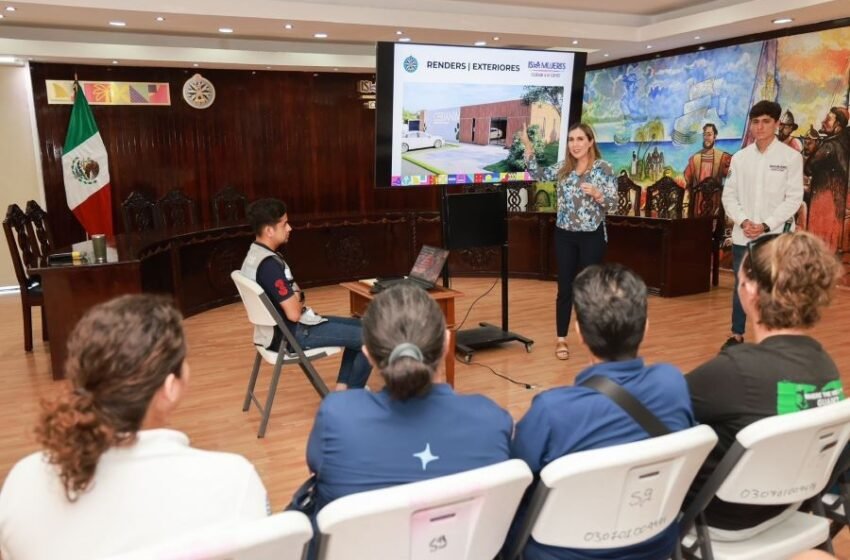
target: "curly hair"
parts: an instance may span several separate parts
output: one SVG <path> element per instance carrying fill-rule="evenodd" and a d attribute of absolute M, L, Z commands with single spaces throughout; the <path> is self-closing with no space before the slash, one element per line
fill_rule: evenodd
<path fill-rule="evenodd" d="M 181 315 L 167 298 L 148 295 L 127 295 L 93 307 L 77 324 L 69 339 L 65 372 L 73 387 L 52 401 L 45 401 L 36 435 L 50 463 L 56 466 L 68 500 L 73 502 L 90 487 L 101 455 L 111 447 L 133 443 L 154 396 L 171 372 L 179 377 L 186 352 Z"/>
<path fill-rule="evenodd" d="M 841 265 L 822 240 L 806 231 L 780 235 L 772 240 L 753 247 L 751 260 L 748 254 L 742 263 L 742 269 L 747 278 L 754 280 L 758 287 L 758 298 L 756 304 L 760 317 L 760 323 L 771 329 L 810 328 L 820 320 L 821 309 L 827 306 L 831 300 L 832 290 L 841 274 Z"/>

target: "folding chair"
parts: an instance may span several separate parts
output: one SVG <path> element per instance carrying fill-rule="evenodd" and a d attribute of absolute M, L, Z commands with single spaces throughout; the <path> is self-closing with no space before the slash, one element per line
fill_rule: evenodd
<path fill-rule="evenodd" d="M 553 461 L 543 469 L 521 526 L 504 557 L 508 560 L 518 559 L 531 535 L 540 544 L 575 549 L 621 548 L 644 542 L 660 534 L 676 520 L 688 489 L 708 454 L 717 442 L 717 436 L 710 427 L 702 425 L 688 429 L 640 441 L 570 454 Z"/>
<path fill-rule="evenodd" d="M 330 503 L 319 512 L 317 519 L 319 533 L 318 556 L 319 560 L 368 560 L 381 559 L 404 560 L 478 560 L 495 558 L 501 548 L 523 494 L 534 477 L 523 460 L 513 459 L 501 463 L 456 474 L 408 484 L 346 496 Z"/>
<path fill-rule="evenodd" d="M 265 560 L 269 559 L 282 560 L 303 560 L 307 545 L 313 533 L 309 519 L 300 512 L 288 511 L 260 519 L 226 526 L 217 525 L 156 545 L 128 553 L 110 557 L 105 560 Z"/>
<path fill-rule="evenodd" d="M 787 558 L 797 553 L 819 546 L 829 547 L 829 520 L 819 516 L 797 511 L 798 505 L 823 491 L 850 436 L 850 399 L 841 402 L 799 412 L 766 418 L 747 426 L 737 434 L 736 439 L 683 516 L 680 526 L 683 537 L 683 551 L 686 558 L 751 560 Z M 746 539 L 733 541 L 712 539 L 703 512 L 714 496 L 730 503 L 760 505 L 788 505 L 788 510 L 763 525 L 762 530 Z"/>
<path fill-rule="evenodd" d="M 264 437 L 281 371 L 284 365 L 297 364 L 322 398 L 328 393 L 327 387 L 310 362 L 341 352 L 341 347 L 322 347 L 303 350 L 283 321 L 272 303 L 259 285 L 236 270 L 230 274 L 239 292 L 250 322 L 256 326 L 279 327 L 285 339 L 280 343 L 282 348 L 289 344 L 290 353 L 271 351 L 256 345 L 256 355 L 243 406 L 243 412 L 249 410 L 252 401 L 258 408 L 262 416 L 257 438 Z M 274 366 L 265 405 L 261 405 L 254 392 L 262 360 Z"/>

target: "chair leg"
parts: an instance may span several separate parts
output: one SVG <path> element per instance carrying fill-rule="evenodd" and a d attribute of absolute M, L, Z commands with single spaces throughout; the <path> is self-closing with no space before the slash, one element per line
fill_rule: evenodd
<path fill-rule="evenodd" d="M 259 352 L 257 352 L 255 358 L 253 369 L 249 381 L 243 405 L 243 413 L 249 410 L 258 375 L 260 366 L 262 361 L 262 358 Z"/>
<path fill-rule="evenodd" d="M 273 402 L 275 395 L 282 367 L 282 359 L 280 356 L 274 368 L 265 405 L 262 411 L 262 418 L 257 438 L 261 438 L 264 437 L 267 426 L 269 420 Z"/>
<path fill-rule="evenodd" d="M 31 352 L 33 349 L 31 308 L 22 298 L 22 305 L 24 328 L 24 347 L 26 352 Z"/>
<path fill-rule="evenodd" d="M 307 361 L 307 363 L 299 363 L 300 366 L 305 375 L 321 398 L 324 398 L 329 392 L 328 388 L 316 371 L 311 362 Z"/>
<path fill-rule="evenodd" d="M 41 314 L 42 336 L 42 341 L 48 341 L 49 339 L 48 328 L 47 324 L 45 307 L 42 305 L 40 308 Z"/>

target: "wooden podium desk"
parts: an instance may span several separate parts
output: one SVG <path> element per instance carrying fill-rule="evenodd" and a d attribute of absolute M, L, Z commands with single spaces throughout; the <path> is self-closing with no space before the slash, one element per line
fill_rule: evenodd
<path fill-rule="evenodd" d="M 438 286 L 428 291 L 429 295 L 437 302 L 444 315 L 449 331 L 449 344 L 445 359 L 445 368 L 446 382 L 454 388 L 454 368 L 456 335 L 455 330 L 455 298 L 463 293 L 447 288 Z M 340 285 L 348 290 L 351 314 L 357 317 L 362 317 L 370 301 L 374 298 L 374 294 L 370 293 L 370 286 L 362 282 L 345 282 Z"/>

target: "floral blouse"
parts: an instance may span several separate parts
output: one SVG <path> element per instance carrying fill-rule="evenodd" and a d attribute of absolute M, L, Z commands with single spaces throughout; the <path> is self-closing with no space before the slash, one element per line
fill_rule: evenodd
<path fill-rule="evenodd" d="M 597 160 L 580 176 L 574 171 L 564 179 L 558 182 L 557 174 L 563 165 L 563 161 L 537 171 L 532 158 L 528 169 L 538 181 L 552 181 L 557 183 L 557 214 L 556 223 L 557 227 L 569 231 L 591 232 L 596 230 L 600 224 L 604 224 L 606 212 L 617 207 L 617 191 L 616 182 L 611 165 L 602 159 Z M 604 195 L 603 203 L 598 203 L 590 196 L 582 192 L 580 185 L 583 181 L 590 183 Z"/>

